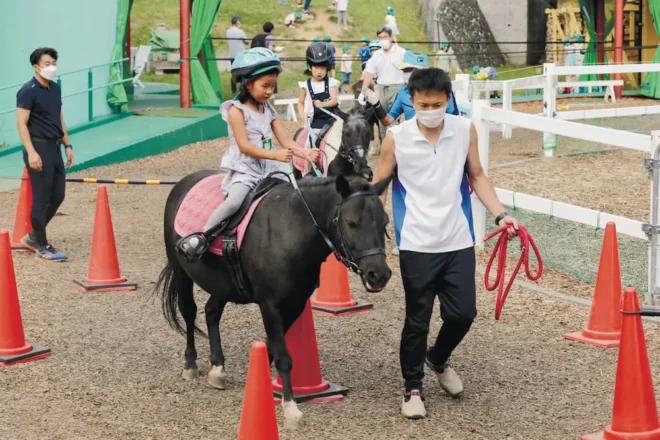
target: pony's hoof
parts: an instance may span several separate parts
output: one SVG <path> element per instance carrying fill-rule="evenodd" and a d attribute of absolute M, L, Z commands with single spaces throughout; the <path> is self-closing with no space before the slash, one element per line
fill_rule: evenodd
<path fill-rule="evenodd" d="M 227 374 L 223 366 L 212 366 L 208 373 L 208 384 L 212 387 L 222 390 L 226 389 L 227 378 Z"/>
<path fill-rule="evenodd" d="M 290 402 L 283 402 L 282 404 L 284 415 L 283 428 L 292 430 L 298 428 L 301 422 L 303 414 L 297 407 L 295 400 Z"/>
<path fill-rule="evenodd" d="M 198 379 L 199 377 L 199 372 L 197 368 L 195 367 L 196 368 L 185 369 L 183 370 L 182 377 L 183 379 L 188 381 Z"/>

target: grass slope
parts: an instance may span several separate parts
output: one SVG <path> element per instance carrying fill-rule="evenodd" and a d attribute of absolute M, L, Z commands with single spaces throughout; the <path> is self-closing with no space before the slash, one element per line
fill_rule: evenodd
<path fill-rule="evenodd" d="M 250 38 L 261 31 L 262 24 L 271 20 L 275 25 L 274 36 L 281 38 L 306 39 L 311 40 L 312 36 L 331 35 L 333 40 L 359 40 L 363 35 L 371 39 L 376 38 L 376 29 L 383 25 L 387 4 L 394 7 L 400 32 L 399 41 L 421 41 L 425 39 L 421 23 L 418 17 L 418 0 L 349 0 L 349 32 L 339 32 L 336 25 L 336 11 L 326 9 L 331 4 L 331 0 L 312 0 L 310 10 L 317 15 L 316 20 L 310 19 L 294 30 L 289 29 L 283 25 L 283 18 L 293 11 L 303 11 L 294 5 L 288 6 L 279 6 L 277 0 L 225 0 L 221 5 L 219 15 L 212 32 L 213 36 L 224 37 L 233 15 L 240 15 L 243 20 L 243 29 Z M 131 15 L 131 31 L 132 45 L 149 44 L 149 30 L 162 21 L 170 30 L 179 26 L 179 0 L 135 0 Z M 287 62 L 279 83 L 279 95 L 295 94 L 296 82 L 306 79 L 302 72 L 303 64 L 296 62 Z M 307 43 L 299 42 L 280 42 L 285 48 L 281 56 L 288 57 L 303 57 Z M 178 83 L 178 75 L 167 75 L 144 74 L 143 81 Z M 229 74 L 221 72 L 225 99 L 229 94 Z M 214 40 L 216 51 L 225 53 L 228 51 L 226 41 Z M 406 44 L 404 47 L 429 53 L 428 47 L 424 44 Z M 354 74 L 352 80 L 356 80 L 359 73 L 359 61 L 353 63 Z M 359 44 L 352 45 L 352 54 L 356 55 Z M 335 43 L 340 55 L 342 43 Z M 338 64 L 336 78 L 340 78 Z"/>

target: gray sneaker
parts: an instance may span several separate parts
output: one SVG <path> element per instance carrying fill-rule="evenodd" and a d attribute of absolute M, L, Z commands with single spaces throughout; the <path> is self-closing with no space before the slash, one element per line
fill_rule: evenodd
<path fill-rule="evenodd" d="M 429 358 L 428 353 L 425 359 L 426 365 L 435 373 L 442 389 L 449 395 L 454 398 L 460 397 L 463 392 L 463 385 L 460 378 L 450 365 L 448 361 L 440 366 L 434 364 Z"/>
<path fill-rule="evenodd" d="M 21 244 L 22 244 L 26 247 L 34 252 L 37 252 L 39 246 L 37 240 L 32 238 L 30 234 L 26 234 L 21 240 Z"/>
<path fill-rule="evenodd" d="M 46 261 L 57 262 L 62 262 L 67 260 L 67 255 L 61 252 L 59 252 L 50 244 L 49 244 L 37 250 L 36 253 L 37 257 L 41 259 Z"/>
<path fill-rule="evenodd" d="M 426 412 L 422 390 L 416 389 L 411 389 L 404 392 L 401 410 L 401 414 L 405 417 L 411 419 L 421 419 L 426 417 Z"/>

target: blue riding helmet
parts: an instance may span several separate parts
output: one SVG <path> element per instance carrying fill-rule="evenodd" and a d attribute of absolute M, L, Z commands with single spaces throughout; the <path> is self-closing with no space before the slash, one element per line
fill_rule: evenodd
<path fill-rule="evenodd" d="M 376 40 L 372 40 L 369 44 L 368 47 L 373 50 L 377 50 L 381 49 L 381 44 L 379 40 L 378 39 L 374 39 Z"/>
<path fill-rule="evenodd" d="M 387 14 L 388 15 L 394 16 L 394 11 L 393 7 L 388 5 L 386 8 Z"/>
<path fill-rule="evenodd" d="M 393 63 L 394 67 L 401 70 L 408 69 L 424 68 L 428 67 L 428 55 L 421 53 L 417 53 L 409 50 L 405 52 L 405 53 L 402 61 Z"/>
<path fill-rule="evenodd" d="M 268 49 L 261 47 L 256 47 L 240 52 L 235 59 L 231 66 L 232 79 L 238 84 L 251 77 L 271 71 L 276 71 L 278 74 L 282 72 L 280 59 L 275 53 Z"/>

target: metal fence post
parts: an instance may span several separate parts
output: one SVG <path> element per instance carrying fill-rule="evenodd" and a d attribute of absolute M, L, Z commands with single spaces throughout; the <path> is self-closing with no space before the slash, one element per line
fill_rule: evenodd
<path fill-rule="evenodd" d="M 660 290 L 658 286 L 658 281 L 660 278 L 660 266 L 658 263 L 659 246 L 658 237 L 658 232 L 660 225 L 660 148 L 660 131 L 652 131 L 651 144 L 652 157 L 645 159 L 645 166 L 648 171 L 651 178 L 650 223 L 642 225 L 648 238 L 648 291 L 645 297 L 645 307 L 656 308 L 656 300 L 660 294 Z"/>
<path fill-rule="evenodd" d="M 93 121 L 93 89 L 92 91 L 93 85 L 93 74 L 92 69 L 89 69 L 88 72 L 88 120 L 89 122 Z"/>

